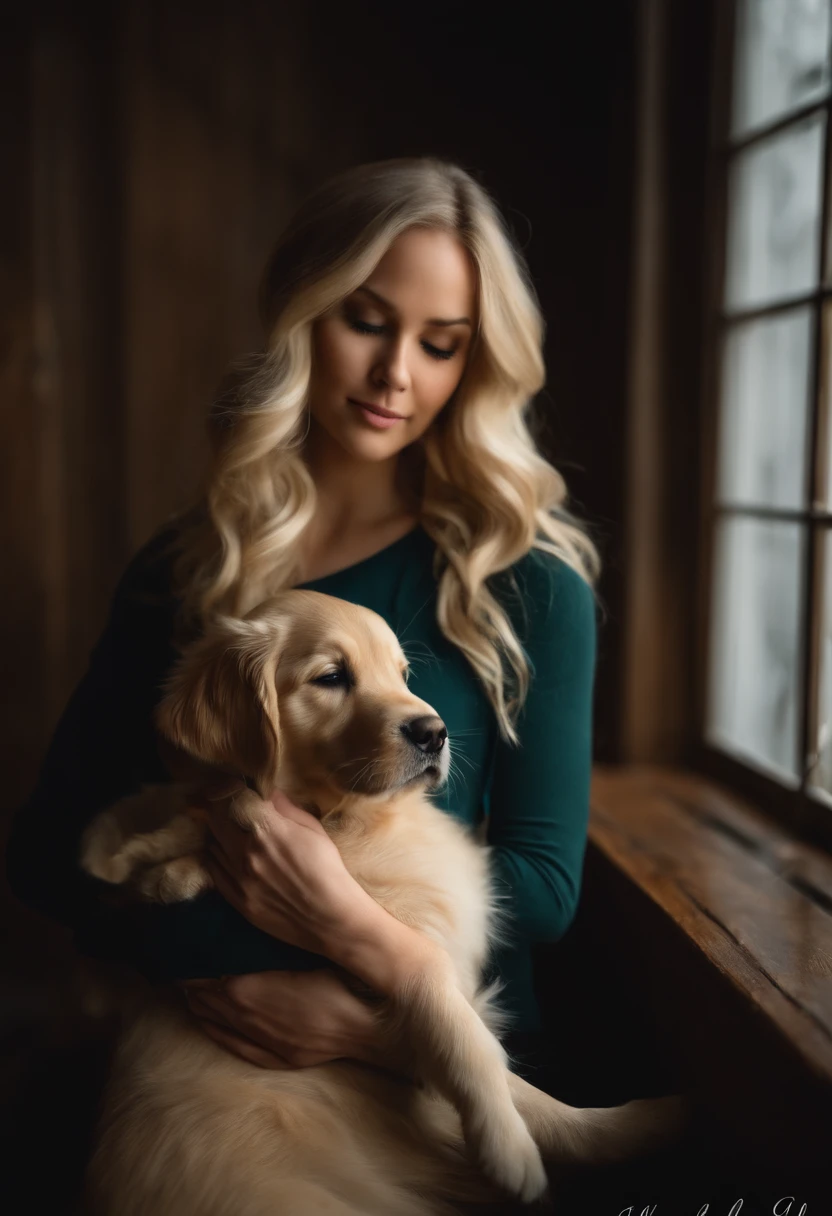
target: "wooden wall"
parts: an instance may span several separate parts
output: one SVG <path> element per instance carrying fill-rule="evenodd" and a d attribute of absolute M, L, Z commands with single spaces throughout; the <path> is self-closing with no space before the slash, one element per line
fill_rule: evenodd
<path fill-rule="evenodd" d="M 102 626 L 116 578 L 131 554 L 197 485 L 203 465 L 202 418 L 228 360 L 259 343 L 254 292 L 265 255 L 296 201 L 328 173 L 360 160 L 427 152 L 452 155 L 477 172 L 502 203 L 527 252 L 549 324 L 548 386 L 540 402 L 547 450 L 565 473 L 577 509 L 597 526 L 607 566 L 601 588 L 610 616 L 601 638 L 595 748 L 600 758 L 614 758 L 618 739 L 631 210 L 635 4 L 628 0 L 604 5 L 602 21 L 590 6 L 518 6 L 513 13 L 466 5 L 414 13 L 387 5 L 277 5 L 250 0 L 212 6 L 175 0 L 129 0 L 113 7 L 35 3 L 2 42 L 1 117 L 6 188 L 0 196 L 0 384 L 4 437 L 0 508 L 5 573 L 0 728 L 5 747 L 2 804 L 6 816 L 29 791 L 52 728 Z"/>

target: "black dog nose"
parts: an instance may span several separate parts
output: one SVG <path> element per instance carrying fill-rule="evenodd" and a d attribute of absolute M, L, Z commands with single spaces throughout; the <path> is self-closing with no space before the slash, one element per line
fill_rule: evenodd
<path fill-rule="evenodd" d="M 434 754 L 441 750 L 447 737 L 447 730 L 441 719 L 434 715 L 424 715 L 402 725 L 401 729 L 403 734 L 422 751 L 428 754 Z"/>

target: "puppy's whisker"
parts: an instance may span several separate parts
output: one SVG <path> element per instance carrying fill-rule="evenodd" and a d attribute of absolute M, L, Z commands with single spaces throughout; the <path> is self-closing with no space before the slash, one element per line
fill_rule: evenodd
<path fill-rule="evenodd" d="M 412 668 L 423 667 L 428 669 L 438 664 L 438 660 L 431 656 L 413 655 L 415 656 L 407 656 Z"/>
<path fill-rule="evenodd" d="M 455 783 L 459 774 L 454 760 L 452 758 L 448 771 L 448 786 L 451 794 L 455 794 Z"/>
<path fill-rule="evenodd" d="M 414 674 L 414 671 L 421 670 L 420 665 L 422 663 L 426 663 L 429 661 L 427 659 L 409 658 L 410 668 L 410 675 Z"/>
<path fill-rule="evenodd" d="M 453 774 L 449 774 L 449 792 L 455 799 L 458 783 L 458 775 L 455 771 Z"/>
<path fill-rule="evenodd" d="M 336 772 L 337 771 L 346 766 L 357 762 L 358 761 L 368 761 L 370 757 L 367 756 L 363 757 L 351 757 L 334 767 Z"/>
<path fill-rule="evenodd" d="M 410 619 L 407 625 L 403 628 L 396 630 L 397 634 L 402 635 L 406 634 L 415 619 L 423 610 L 433 597 L 434 592 L 431 592 L 416 611 Z"/>
<path fill-rule="evenodd" d="M 412 657 L 408 647 L 417 645 L 417 643 L 409 643 L 401 647 L 408 660 L 412 665 L 418 662 L 426 663 L 430 664 L 439 662 L 433 651 L 425 645 L 428 652 L 427 656 L 416 653 Z M 424 645 L 420 642 L 419 645 Z"/>
<path fill-rule="evenodd" d="M 450 792 L 454 794 L 456 790 L 456 783 L 458 779 L 464 782 L 465 776 L 461 771 L 461 765 L 459 762 L 463 760 L 474 768 L 473 763 L 470 758 L 461 753 L 451 757 L 448 775 L 448 784 Z"/>
<path fill-rule="evenodd" d="M 468 764 L 472 771 L 476 770 L 473 760 L 468 756 L 463 753 L 459 752 L 452 759 L 452 764 L 464 762 L 464 763 Z"/>
<path fill-rule="evenodd" d="M 404 652 L 409 653 L 414 652 L 418 654 L 418 648 L 421 647 L 427 652 L 427 657 L 432 658 L 436 657 L 434 652 L 428 644 L 420 640 L 415 639 L 400 643 Z"/>
<path fill-rule="evenodd" d="M 411 642 L 405 646 L 401 647 L 408 658 L 412 658 L 416 659 L 421 663 L 438 663 L 437 657 L 429 646 L 424 647 L 428 653 L 422 653 L 416 649 L 410 649 L 420 643 Z"/>
<path fill-rule="evenodd" d="M 370 767 L 372 763 L 372 760 L 368 760 L 356 773 L 351 784 L 351 789 L 354 789 L 356 784 Z"/>
<path fill-rule="evenodd" d="M 373 757 L 368 761 L 356 775 L 351 788 L 354 789 L 356 784 L 368 769 L 370 770 L 370 776 L 374 775 L 373 766 L 381 764 L 381 757 Z"/>

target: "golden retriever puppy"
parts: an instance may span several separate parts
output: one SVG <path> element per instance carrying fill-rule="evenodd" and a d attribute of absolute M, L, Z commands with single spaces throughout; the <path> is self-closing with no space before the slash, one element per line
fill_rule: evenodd
<path fill-rule="evenodd" d="M 678 1099 L 634 1101 L 620 1108 L 585 1110 L 567 1107 L 512 1074 L 498 1039 L 499 1011 L 480 978 L 496 922 L 486 848 L 425 796 L 447 779 L 451 754 L 445 726 L 432 707 L 415 697 L 406 685 L 407 660 L 394 633 L 377 613 L 317 592 L 290 590 L 262 604 L 242 620 L 217 620 L 177 663 L 156 717 L 169 742 L 218 774 L 244 774 L 254 788 L 241 788 L 228 800 L 228 814 L 248 829 L 270 810 L 264 800 L 275 786 L 319 817 L 352 875 L 381 906 L 435 943 L 431 961 L 408 992 L 379 1006 L 379 1031 L 414 1082 L 347 1059 L 296 1071 L 264 1071 L 228 1053 L 203 1034 L 175 994 L 150 993 L 134 1006 L 119 1040 L 105 1099 L 98 1141 L 88 1171 L 90 1207 L 105 1216 L 303 1216 L 313 1213 L 425 1216 L 460 1210 L 450 1204 L 537 1200 L 547 1190 L 546 1164 L 610 1162 L 657 1145 L 682 1125 Z M 143 898 L 166 901 L 191 898 L 211 884 L 200 858 L 206 832 L 187 783 L 147 788 L 98 814 L 82 839 L 81 866 L 110 883 L 129 883 Z"/>

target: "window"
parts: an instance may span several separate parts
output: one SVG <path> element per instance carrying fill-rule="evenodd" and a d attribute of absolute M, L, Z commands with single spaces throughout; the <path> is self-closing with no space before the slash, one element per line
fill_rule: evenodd
<path fill-rule="evenodd" d="M 707 747 L 747 774 L 815 834 L 832 839 L 832 355 L 832 191 L 830 187 L 830 43 L 832 12 L 831 0 L 737 0 L 717 54 L 731 78 L 719 123 L 715 187 L 720 200 L 718 297 L 715 301 L 715 415 L 711 431 L 712 466 L 708 484 L 709 613 L 704 732 Z"/>

